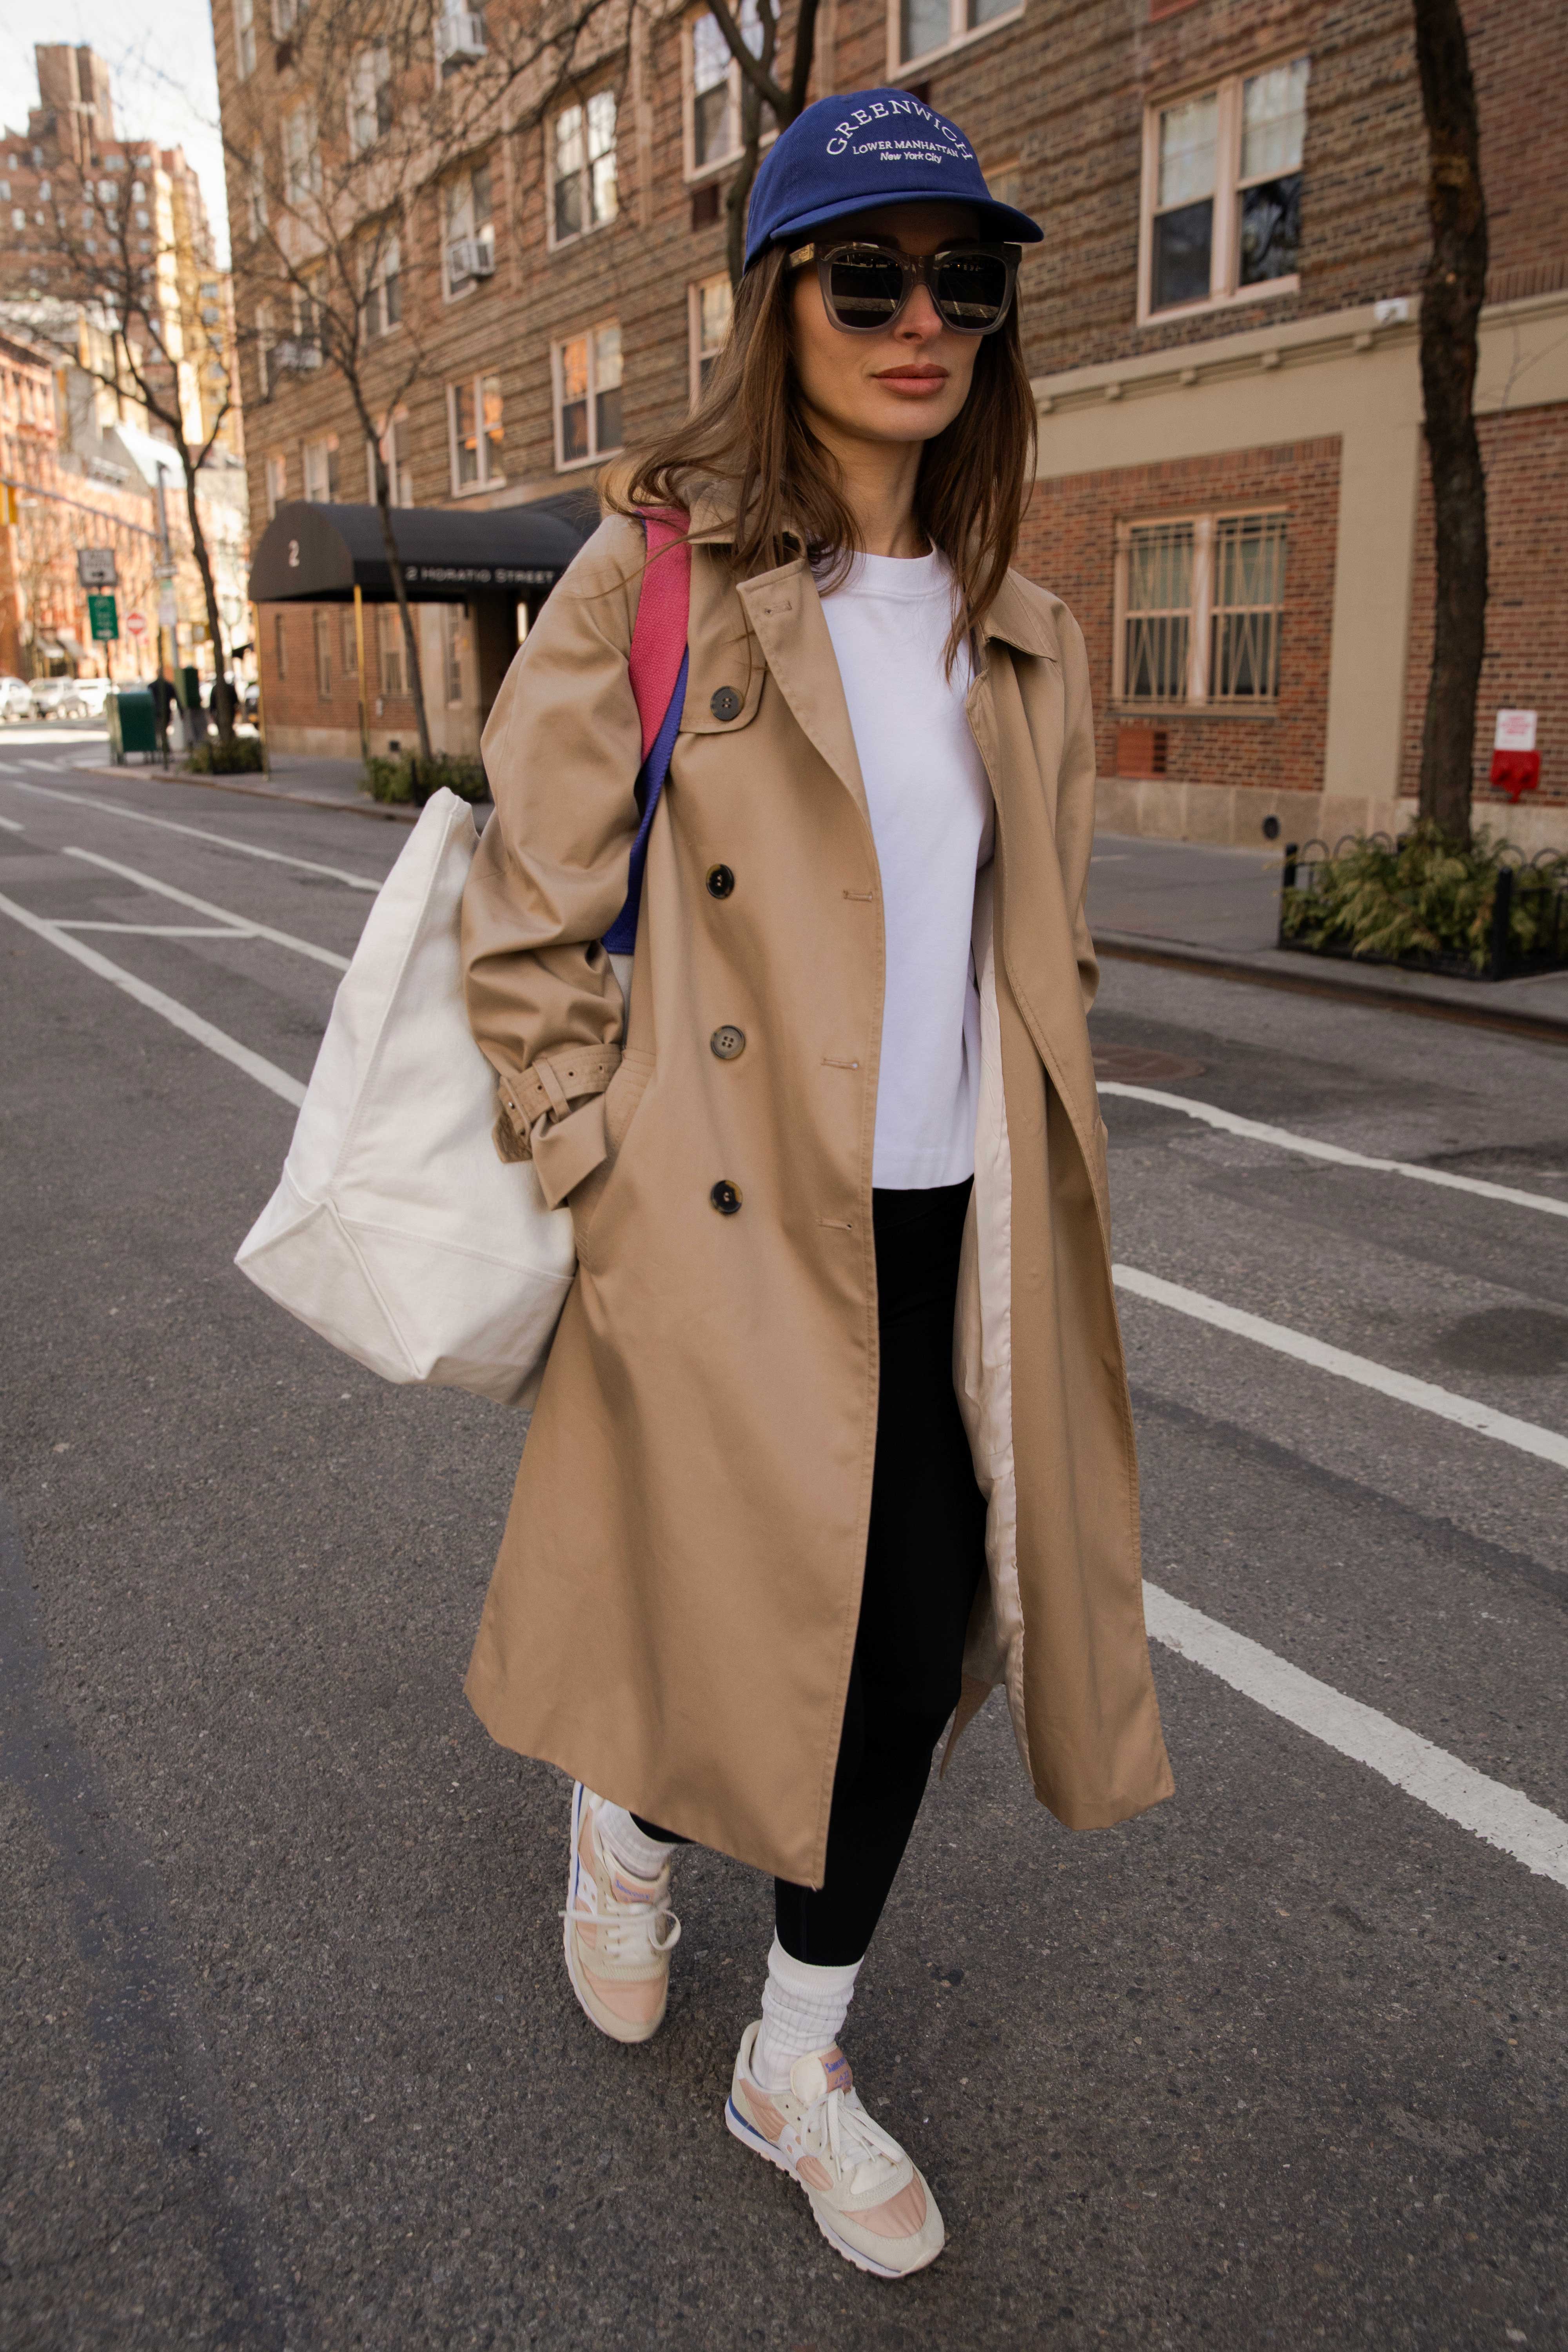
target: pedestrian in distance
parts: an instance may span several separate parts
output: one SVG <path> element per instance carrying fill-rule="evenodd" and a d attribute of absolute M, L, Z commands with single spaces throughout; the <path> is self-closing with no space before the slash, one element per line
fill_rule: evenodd
<path fill-rule="evenodd" d="M 1142 1620 L 1132 1430 L 1111 1286 L 1105 1152 L 1086 1022 L 1097 974 L 1084 909 L 1094 814 L 1094 740 L 1083 638 L 1061 603 L 1011 568 L 1032 470 L 1034 413 L 1014 301 L 1021 247 L 1043 232 L 991 195 L 963 132 L 906 92 L 883 89 L 815 103 L 777 138 L 755 182 L 731 337 L 695 413 L 605 487 L 612 511 L 542 608 L 500 694 L 483 744 L 495 802 L 463 901 L 464 979 L 471 1029 L 499 1075 L 498 1147 L 572 1210 L 579 1265 L 554 1339 L 468 1673 L 468 1696 L 495 1739 L 573 1778 L 563 1954 L 576 2000 L 604 2034 L 635 2046 L 660 2027 L 679 1928 L 670 1904 L 679 1847 L 698 1841 L 774 1876 L 775 1937 L 723 2115 L 733 2136 L 799 2182 L 829 2243 L 866 2272 L 903 2278 L 941 2252 L 944 2223 L 913 2158 L 861 2102 L 839 2043 L 858 1972 L 905 1852 L 943 1727 L 952 1741 L 998 1684 L 1036 1795 L 1071 1828 L 1116 1824 L 1171 1793 Z M 686 684 L 668 783 L 647 841 L 628 1003 L 603 942 L 627 895 L 642 737 L 627 656 L 656 510 L 677 512 L 690 566 Z"/>

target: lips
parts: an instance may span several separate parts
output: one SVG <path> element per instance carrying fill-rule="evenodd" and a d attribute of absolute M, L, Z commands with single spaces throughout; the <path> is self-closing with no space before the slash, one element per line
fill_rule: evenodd
<path fill-rule="evenodd" d="M 947 382 L 949 371 L 941 368 L 912 366 L 879 372 L 873 379 L 898 392 L 920 395 L 931 395 Z"/>

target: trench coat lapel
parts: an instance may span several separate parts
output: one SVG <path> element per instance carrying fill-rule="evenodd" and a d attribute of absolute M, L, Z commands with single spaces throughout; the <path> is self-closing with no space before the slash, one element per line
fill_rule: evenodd
<path fill-rule="evenodd" d="M 869 811 L 839 671 L 816 586 L 807 563 L 804 559 L 739 584 L 738 593 L 773 680 L 806 738 L 845 785 L 869 829 Z"/>

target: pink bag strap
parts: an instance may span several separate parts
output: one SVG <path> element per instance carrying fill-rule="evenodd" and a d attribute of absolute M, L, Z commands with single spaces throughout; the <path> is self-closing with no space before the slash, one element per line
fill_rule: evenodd
<path fill-rule="evenodd" d="M 681 510 L 647 509 L 642 514 L 647 538 L 647 556 L 628 656 L 630 678 L 641 721 L 643 761 L 647 760 L 667 714 L 687 649 L 690 578 L 690 548 L 685 541 L 689 520 Z"/>

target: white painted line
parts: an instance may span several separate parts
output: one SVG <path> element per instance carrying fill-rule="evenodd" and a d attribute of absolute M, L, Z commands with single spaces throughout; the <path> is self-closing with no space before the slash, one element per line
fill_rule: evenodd
<path fill-rule="evenodd" d="M 1445 1171 L 1369 1155 L 1232 1113 L 1209 1104 L 1153 1088 L 1106 1080 L 1098 1086 L 1099 1094 L 1141 1100 L 1177 1111 L 1223 1131 L 1341 1165 L 1392 1174 L 1448 1189 L 1458 1190 L 1533 1210 L 1568 1218 L 1568 1202 Z"/>
<path fill-rule="evenodd" d="M 1153 1585 L 1143 1587 L 1149 1634 L 1271 1712 L 1354 1760 L 1539 1874 L 1568 1888 L 1568 1822 L 1384 1716 L 1316 1679 L 1257 1643 Z"/>
<path fill-rule="evenodd" d="M 356 889 L 376 894 L 382 887 L 381 880 L 216 835 L 142 811 L 132 809 L 76 792 L 59 792 L 22 781 L 19 777 L 5 777 L 14 789 L 60 802 L 75 808 L 86 807 L 202 841 L 225 850 L 327 877 Z"/>
<path fill-rule="evenodd" d="M 104 932 L 161 938 L 216 938 L 245 940 L 253 936 L 249 931 L 230 927 L 140 924 L 102 920 L 60 919 L 56 922 L 56 929 L 71 932 Z"/>
<path fill-rule="evenodd" d="M 282 1069 L 249 1049 L 184 1005 L 106 959 L 52 923 L 0 895 L 0 911 L 123 991 L 128 995 L 246 1073 L 296 1108 L 303 1102 L 306 1087 Z"/>
<path fill-rule="evenodd" d="M 0 829 L 18 833 L 23 832 L 26 829 L 19 821 L 0 816 Z"/>
<path fill-rule="evenodd" d="M 1480 1403 L 1149 1274 L 1118 1264 L 1111 1270 L 1118 1287 L 1444 1419 L 1564 1468 L 1568 1468 L 1568 1436 Z"/>
<path fill-rule="evenodd" d="M 142 887 L 225 923 L 237 934 L 255 937 L 282 946 L 341 971 L 348 971 L 348 959 L 320 945 L 191 895 L 162 880 L 83 848 L 67 847 L 63 854 L 127 878 Z"/>

